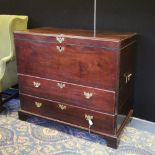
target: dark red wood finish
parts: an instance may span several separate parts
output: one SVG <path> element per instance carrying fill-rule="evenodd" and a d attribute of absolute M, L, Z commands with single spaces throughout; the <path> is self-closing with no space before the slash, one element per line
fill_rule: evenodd
<path fill-rule="evenodd" d="M 136 40 L 136 35 L 135 33 L 127 32 L 98 32 L 96 33 L 96 37 L 93 37 L 93 33 L 95 33 L 91 30 L 71 29 L 55 28 L 36 28 L 34 29 L 30 29 L 22 31 L 16 31 L 15 34 L 15 39 L 26 40 L 35 40 L 41 42 L 49 42 L 58 43 L 57 39 L 55 38 L 62 35 L 65 39 L 63 43 L 66 44 L 83 46 L 88 47 L 100 47 L 114 51 L 118 51 L 125 46 Z"/>
<path fill-rule="evenodd" d="M 16 50 L 17 52 L 17 60 L 19 80 L 19 84 L 21 96 L 21 111 L 19 111 L 19 119 L 27 118 L 25 116 L 33 115 L 57 121 L 66 124 L 88 130 L 88 122 L 85 118 L 85 114 L 93 116 L 93 125 L 91 131 L 103 135 L 108 141 L 108 146 L 117 148 L 120 135 L 129 118 L 133 112 L 131 109 L 131 105 L 133 98 L 133 88 L 135 73 L 134 67 L 135 65 L 134 60 L 135 56 L 136 34 L 134 33 L 98 33 L 97 31 L 96 37 L 93 37 L 93 31 L 64 29 L 48 28 L 40 28 L 23 31 L 14 32 Z M 84 92 L 88 93 L 92 93 L 92 95 L 89 99 L 85 97 Z M 41 83 L 39 87 L 34 87 L 33 82 Z M 42 103 L 41 107 L 36 107 L 35 102 Z M 60 104 L 67 107 L 61 111 Z M 65 85 L 61 89 L 58 84 Z M 127 81 L 126 79 L 130 74 L 130 76 Z M 120 121 L 120 116 L 123 118 Z"/>
<path fill-rule="evenodd" d="M 21 109 L 27 111 L 37 114 L 49 117 L 59 120 L 69 123 L 78 125 L 80 127 L 88 128 L 89 126 L 88 122 L 85 117 L 85 115 L 88 115 L 93 116 L 92 122 L 93 122 L 91 129 L 96 131 L 103 132 L 110 134 L 115 134 L 114 124 L 115 122 L 115 117 L 112 115 L 107 115 L 81 108 L 58 102 L 55 102 L 47 100 L 21 94 L 20 96 L 21 102 Z M 36 107 L 35 102 L 43 103 L 41 107 Z M 60 105 L 66 106 L 66 109 L 62 110 L 59 106 Z"/>
<path fill-rule="evenodd" d="M 102 112 L 107 113 L 114 114 L 115 112 L 115 92 L 107 91 L 103 91 L 105 90 L 89 87 L 85 87 L 85 86 L 68 83 L 59 81 L 43 79 L 41 78 L 33 77 L 29 76 L 19 75 L 19 80 L 20 92 L 23 93 L 28 94 L 31 92 L 32 95 L 57 101 L 79 106 L 85 108 L 91 109 Z M 92 93 L 92 95 L 88 100 L 84 94 L 84 92 L 88 93 Z M 34 87 L 33 82 L 39 82 L 40 86 L 38 88 Z M 57 84 L 64 84 L 64 88 L 60 88 Z"/>
<path fill-rule="evenodd" d="M 17 40 L 16 45 L 18 64 L 18 72 L 24 74 L 36 76 L 51 79 L 65 81 L 83 85 L 101 88 L 112 90 L 115 90 L 116 86 L 117 64 L 117 59 L 116 52 L 112 52 L 101 48 L 88 47 L 74 46 L 67 45 L 63 46 L 58 44 L 59 48 L 64 48 L 64 51 L 60 52 L 57 48 L 57 44 L 42 42 L 22 40 Z"/>

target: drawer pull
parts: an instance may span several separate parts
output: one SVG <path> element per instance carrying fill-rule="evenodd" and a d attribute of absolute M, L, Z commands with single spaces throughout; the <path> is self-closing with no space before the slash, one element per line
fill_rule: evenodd
<path fill-rule="evenodd" d="M 89 115 L 85 115 L 85 118 L 88 122 L 88 129 L 90 134 L 90 129 L 93 124 L 93 120 L 92 122 L 93 118 L 93 116 Z"/>
<path fill-rule="evenodd" d="M 84 91 L 84 95 L 86 99 L 90 99 L 93 95 L 93 93 L 85 92 Z"/>
<path fill-rule="evenodd" d="M 61 53 L 65 50 L 64 46 L 56 46 L 57 50 Z"/>
<path fill-rule="evenodd" d="M 65 105 L 61 104 L 58 105 L 58 106 L 61 110 L 65 110 L 67 107 Z"/>
<path fill-rule="evenodd" d="M 35 106 L 38 108 L 40 108 L 42 105 L 43 104 L 39 102 L 35 102 Z"/>
<path fill-rule="evenodd" d="M 65 87 L 65 84 L 63 83 L 57 83 L 57 86 L 62 89 L 63 88 Z"/>
<path fill-rule="evenodd" d="M 124 73 L 125 81 L 126 85 L 131 79 L 132 75 L 131 73 Z"/>
<path fill-rule="evenodd" d="M 56 39 L 59 43 L 65 42 L 64 41 L 64 36 L 65 35 L 61 34 L 57 36 Z"/>
<path fill-rule="evenodd" d="M 35 82 L 34 80 L 33 84 L 35 88 L 39 88 L 41 84 L 40 82 Z"/>

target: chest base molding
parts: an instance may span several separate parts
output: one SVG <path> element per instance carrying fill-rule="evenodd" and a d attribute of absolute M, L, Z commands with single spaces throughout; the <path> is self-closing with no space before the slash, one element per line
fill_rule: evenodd
<path fill-rule="evenodd" d="M 128 114 L 121 125 L 116 134 L 117 135 L 104 134 L 106 133 L 98 132 L 93 130 L 92 129 L 90 134 L 93 133 L 97 134 L 102 135 L 105 140 L 106 140 L 107 144 L 107 146 L 111 147 L 115 149 L 117 149 L 120 139 L 120 137 L 122 133 L 123 129 L 132 118 L 133 110 L 130 110 Z M 53 121 L 63 124 L 77 128 L 88 131 L 88 128 L 81 127 L 74 124 L 69 123 L 55 119 L 48 117 L 36 114 L 22 110 L 21 109 L 18 113 L 19 119 L 23 121 L 25 121 L 30 117 L 35 116 L 41 118 L 42 118 Z"/>

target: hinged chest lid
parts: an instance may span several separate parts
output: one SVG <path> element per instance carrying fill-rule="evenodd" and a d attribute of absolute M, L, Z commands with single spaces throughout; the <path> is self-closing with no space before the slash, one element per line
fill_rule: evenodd
<path fill-rule="evenodd" d="M 71 45 L 75 45 L 80 46 L 91 47 L 104 48 L 112 50 L 119 50 L 135 41 L 136 39 L 136 33 L 124 32 L 123 33 L 117 32 L 108 32 L 104 33 L 102 32 L 98 32 L 96 33 L 96 37 L 93 37 L 93 31 L 91 30 L 70 29 L 54 28 L 33 28 L 35 29 L 31 29 L 20 31 L 18 31 L 14 32 L 15 39 L 25 40 L 29 40 L 41 42 L 45 42 L 61 44 L 66 45 L 64 44 Z"/>

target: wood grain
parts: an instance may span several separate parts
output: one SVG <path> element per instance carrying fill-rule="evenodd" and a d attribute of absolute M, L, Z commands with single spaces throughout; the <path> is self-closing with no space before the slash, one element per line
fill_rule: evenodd
<path fill-rule="evenodd" d="M 80 126 L 87 128 L 89 127 L 88 121 L 85 119 L 85 115 L 88 115 L 93 116 L 92 122 L 93 121 L 92 129 L 97 131 L 104 132 L 110 134 L 115 134 L 114 124 L 115 118 L 113 115 L 107 115 L 85 109 L 83 109 L 80 107 L 76 107 L 63 103 L 50 101 L 45 99 L 35 98 L 37 97 L 27 96 L 22 94 L 20 95 L 21 103 L 21 109 L 27 111 L 32 112 L 32 113 L 41 115 L 57 119 L 63 121 Z M 43 103 L 41 104 L 43 105 L 39 108 L 35 106 L 35 102 Z M 61 110 L 59 107 L 60 104 L 67 107 L 65 108 L 67 109 Z"/>
<path fill-rule="evenodd" d="M 91 109 L 102 112 L 114 114 L 115 112 L 115 92 L 105 91 L 101 89 L 96 89 L 91 87 L 87 87 L 59 81 L 51 80 L 44 79 L 35 77 L 20 75 L 19 76 L 19 80 L 20 92 L 26 94 L 31 94 L 35 96 L 44 98 L 61 102 L 67 103 L 73 105 L 82 106 L 80 107 Z M 33 82 L 39 82 L 40 84 L 39 88 L 34 87 Z M 92 93 L 92 95 L 90 98 L 86 98 L 84 92 L 87 93 Z M 63 84 L 65 88 L 60 88 L 57 84 Z"/>
<path fill-rule="evenodd" d="M 103 49 L 86 47 L 74 46 L 67 46 L 57 45 L 60 47 L 64 47 L 64 51 L 62 52 L 59 51 L 56 44 L 47 43 L 43 43 L 30 41 L 16 40 L 16 45 L 18 69 L 18 73 L 36 76 L 51 79 L 59 80 L 78 84 L 112 90 L 115 90 L 116 84 L 117 63 L 117 53 L 109 51 Z"/>

